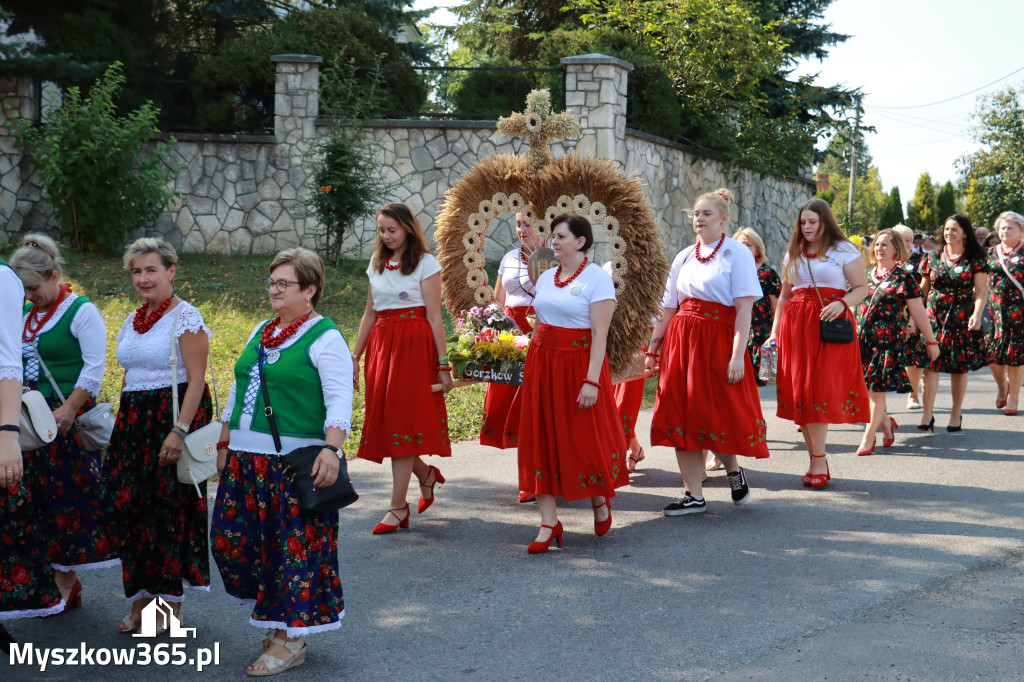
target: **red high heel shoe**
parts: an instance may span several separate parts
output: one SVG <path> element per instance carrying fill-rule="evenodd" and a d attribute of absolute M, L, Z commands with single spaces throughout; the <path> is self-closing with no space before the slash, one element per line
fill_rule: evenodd
<path fill-rule="evenodd" d="M 548 552 L 551 542 L 557 540 L 557 547 L 562 548 L 562 540 L 563 526 L 559 520 L 554 527 L 542 524 L 541 528 L 548 528 L 552 530 L 551 534 L 546 541 L 536 541 L 530 544 L 527 549 L 529 554 L 539 554 Z"/>
<path fill-rule="evenodd" d="M 398 528 L 409 528 L 409 518 L 411 514 L 408 502 L 404 507 L 389 509 L 388 513 L 395 517 L 400 523 L 393 525 L 386 524 L 382 522 L 377 524 L 373 529 L 372 534 L 383 534 L 396 532 Z M 406 513 L 404 518 L 400 518 L 395 512 L 404 509 Z"/>
<path fill-rule="evenodd" d="M 601 508 L 607 506 L 608 510 L 608 517 L 603 521 L 597 521 L 595 513 L 595 534 L 600 537 L 606 534 L 612 525 L 612 519 L 610 507 L 610 501 L 606 498 L 605 502 L 595 506 L 592 505 L 593 509 L 596 510 Z"/>
<path fill-rule="evenodd" d="M 898 423 L 896 422 L 894 418 L 890 416 L 890 421 L 892 436 L 891 438 L 886 438 L 883 432 L 883 447 L 888 448 L 894 444 L 895 440 L 895 432 L 899 427 Z"/>
<path fill-rule="evenodd" d="M 1005 398 L 1001 399 L 997 397 L 995 403 L 996 409 L 1004 409 L 1007 404 L 1007 399 Z"/>
<path fill-rule="evenodd" d="M 431 491 L 431 496 L 428 500 L 421 496 L 418 505 L 418 514 L 424 513 L 432 504 L 434 500 L 434 486 L 439 483 L 441 484 L 445 483 L 445 479 L 441 474 L 437 467 L 431 465 L 428 468 L 428 472 L 425 480 L 429 480 L 431 471 L 434 473 L 434 482 L 428 486 L 424 484 L 420 484 L 420 487 L 429 487 Z"/>
<path fill-rule="evenodd" d="M 82 587 L 80 581 L 76 579 L 76 581 L 72 588 L 66 601 L 67 608 L 80 608 L 82 604 L 81 591 Z"/>
<path fill-rule="evenodd" d="M 802 480 L 805 487 L 820 488 L 827 486 L 830 480 L 830 471 L 827 461 L 826 464 L 827 469 L 825 474 L 810 474 L 812 473 L 805 474 Z M 827 457 L 827 454 L 823 454 L 819 455 L 811 455 L 812 458 L 823 458 Z"/>
<path fill-rule="evenodd" d="M 863 456 L 874 454 L 876 442 L 874 440 L 869 449 L 864 449 L 858 448 L 856 451 L 856 455 Z"/>

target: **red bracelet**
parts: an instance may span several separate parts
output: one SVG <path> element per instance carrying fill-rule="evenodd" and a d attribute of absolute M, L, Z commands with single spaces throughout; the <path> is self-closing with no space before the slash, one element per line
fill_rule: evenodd
<path fill-rule="evenodd" d="M 599 389 L 600 388 L 600 384 L 598 382 L 592 381 L 588 379 L 583 379 L 584 384 L 587 384 Z"/>
<path fill-rule="evenodd" d="M 229 446 L 229 441 L 219 441 L 216 446 L 216 449 L 219 450 L 223 448 L 228 448 Z"/>
<path fill-rule="evenodd" d="M 926 342 L 925 345 L 928 346 L 938 346 L 940 345 L 938 341 L 933 341 L 935 342 Z"/>
<path fill-rule="evenodd" d="M 437 371 L 441 372 L 442 371 L 448 371 L 450 372 L 452 368 L 448 365 L 438 365 L 437 367 Z"/>
<path fill-rule="evenodd" d="M 652 352 L 648 350 L 645 349 L 643 353 L 645 357 L 658 358 L 659 354 L 656 352 Z"/>

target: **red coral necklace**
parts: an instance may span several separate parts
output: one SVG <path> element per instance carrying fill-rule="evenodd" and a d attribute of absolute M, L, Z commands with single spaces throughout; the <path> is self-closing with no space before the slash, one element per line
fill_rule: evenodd
<path fill-rule="evenodd" d="M 33 305 L 26 318 L 23 330 L 23 340 L 26 342 L 32 342 L 41 330 L 52 317 L 70 290 L 70 284 L 65 284 L 60 286 L 59 293 L 55 300 L 51 303 L 46 312 L 42 318 L 38 318 L 39 310 L 37 306 Z"/>
<path fill-rule="evenodd" d="M 261 334 L 261 343 L 264 348 L 273 348 L 279 346 L 296 333 L 299 327 L 308 320 L 313 310 L 309 310 L 306 314 L 295 320 L 284 328 L 280 333 L 275 336 L 274 331 L 280 323 L 281 319 L 280 315 L 265 326 L 264 327 Z"/>
<path fill-rule="evenodd" d="M 701 257 L 701 243 L 699 239 L 697 240 L 695 254 L 697 260 L 702 263 L 706 263 L 713 259 L 720 249 L 724 242 L 725 235 L 723 234 L 711 254 L 705 257 Z"/>
<path fill-rule="evenodd" d="M 1002 243 L 998 243 L 998 248 L 1004 257 L 1011 257 L 1020 247 L 1023 242 L 1024 244 L 1024 238 L 1013 247 L 1008 250 L 1004 249 Z"/>
<path fill-rule="evenodd" d="M 588 264 L 589 260 L 586 256 L 577 270 L 573 275 L 563 282 L 559 281 L 562 270 L 562 265 L 560 264 L 556 270 L 554 281 L 556 287 L 561 288 L 568 286 L 571 282 L 577 278 Z"/>
<path fill-rule="evenodd" d="M 815 259 L 819 256 L 815 253 L 809 252 L 805 246 L 802 251 L 804 257 L 808 259 L 808 260 L 813 259 Z"/>
<path fill-rule="evenodd" d="M 133 328 L 137 333 L 142 334 L 148 332 L 161 317 L 170 304 L 174 297 L 173 293 L 167 300 L 147 315 L 149 307 L 149 302 L 147 302 L 137 309 L 133 321 Z"/>
<path fill-rule="evenodd" d="M 950 264 L 954 264 L 961 260 L 966 252 L 967 251 L 963 251 L 958 255 L 954 257 L 951 253 L 951 251 L 948 244 L 943 247 L 943 252 L 947 260 Z"/>

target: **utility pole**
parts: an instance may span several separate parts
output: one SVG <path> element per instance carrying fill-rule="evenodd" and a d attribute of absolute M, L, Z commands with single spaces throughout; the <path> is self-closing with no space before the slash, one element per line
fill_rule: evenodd
<path fill-rule="evenodd" d="M 857 101 L 857 110 L 855 126 L 851 139 L 849 193 L 848 200 L 848 220 L 852 225 L 854 215 L 853 210 L 856 185 L 856 176 L 857 146 L 859 138 L 859 127 L 861 116 L 861 98 L 858 94 Z"/>

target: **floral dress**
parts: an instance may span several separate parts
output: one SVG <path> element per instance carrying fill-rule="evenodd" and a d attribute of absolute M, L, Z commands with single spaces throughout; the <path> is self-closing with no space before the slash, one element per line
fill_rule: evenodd
<path fill-rule="evenodd" d="M 943 373 L 966 373 L 987 365 L 987 355 L 982 331 L 969 331 L 969 321 L 974 305 L 974 275 L 988 272 L 988 261 L 982 258 L 968 259 L 966 255 L 955 263 L 947 264 L 942 257 L 941 250 L 927 256 L 921 267 L 921 275 L 929 277 L 930 287 L 927 302 L 927 311 L 940 346 L 940 356 L 933 362 L 918 362 L 919 367 Z"/>
<path fill-rule="evenodd" d="M 759 377 L 760 353 L 761 347 L 770 335 L 774 319 L 774 315 L 769 296 L 779 297 L 781 290 L 781 280 L 777 272 L 766 263 L 759 265 L 757 273 L 761 287 L 763 296 L 753 304 L 750 330 L 747 348 L 752 363 L 755 378 Z M 757 379 L 758 384 L 765 385 L 761 380 Z"/>
<path fill-rule="evenodd" d="M 908 299 L 922 297 L 922 291 L 913 274 L 902 267 L 897 266 L 893 271 L 880 280 L 876 280 L 871 270 L 868 274 L 869 295 L 859 304 L 856 317 L 858 323 L 862 365 L 868 390 L 874 392 L 886 392 L 909 393 L 911 388 L 906 370 L 908 363 L 903 337 Z"/>
<path fill-rule="evenodd" d="M 909 331 L 909 319 L 904 319 L 908 326 L 905 348 L 907 360 L 907 367 L 926 367 L 930 362 L 922 333 L 914 327 L 913 331 Z M 913 252 L 903 266 L 913 277 L 916 282 L 920 283 L 922 274 L 921 269 L 922 263 L 927 254 Z"/>
<path fill-rule="evenodd" d="M 1011 281 L 1000 262 L 998 250 L 1002 247 L 998 244 L 989 250 L 989 267 L 990 271 L 989 294 L 989 306 L 992 317 L 992 323 L 988 336 L 988 362 L 1000 365 L 1019 366 L 1024 364 L 1024 295 L 1015 283 Z M 1024 287 L 1024 251 L 1019 249 L 1008 256 L 1003 255 L 1003 264 L 1016 281 Z"/>

